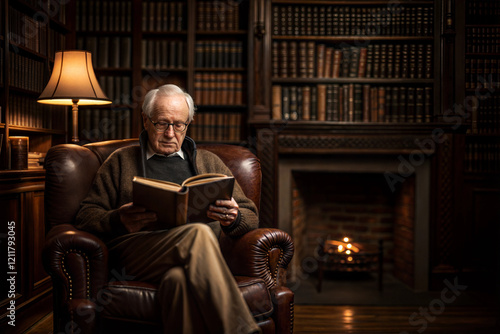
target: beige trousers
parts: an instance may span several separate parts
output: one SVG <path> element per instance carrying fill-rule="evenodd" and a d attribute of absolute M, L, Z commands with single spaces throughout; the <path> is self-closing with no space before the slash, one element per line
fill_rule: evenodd
<path fill-rule="evenodd" d="M 158 296 L 162 314 L 165 333 L 226 333 L 230 334 L 251 333 L 259 330 L 220 251 L 219 244 L 211 228 L 205 224 L 189 224 L 166 231 L 140 232 L 124 236 L 115 240 L 110 248 L 110 256 L 117 265 L 124 267 L 126 273 L 136 280 L 159 284 Z"/>

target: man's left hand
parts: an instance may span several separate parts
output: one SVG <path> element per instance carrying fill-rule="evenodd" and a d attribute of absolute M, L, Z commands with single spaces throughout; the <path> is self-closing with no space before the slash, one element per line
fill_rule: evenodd
<path fill-rule="evenodd" d="M 224 226 L 228 226 L 234 222 L 238 216 L 239 207 L 236 201 L 232 197 L 231 200 L 217 200 L 214 204 L 210 206 L 209 210 L 207 212 L 207 216 L 212 219 L 217 220 Z"/>

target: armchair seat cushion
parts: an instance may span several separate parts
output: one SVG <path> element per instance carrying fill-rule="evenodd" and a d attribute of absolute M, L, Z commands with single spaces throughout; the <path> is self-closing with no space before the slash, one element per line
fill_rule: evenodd
<path fill-rule="evenodd" d="M 103 317 L 110 319 L 115 319 L 154 324 L 161 323 L 161 314 L 156 299 L 158 285 L 135 281 L 127 281 L 125 282 L 110 282 L 103 290 L 102 304 L 104 308 L 103 311 Z"/>
<path fill-rule="evenodd" d="M 121 320 L 139 322 L 152 325 L 161 323 L 161 318 L 160 309 L 156 301 L 157 285 L 135 281 L 128 281 L 124 282 L 110 282 L 102 291 L 100 301 L 103 307 L 103 317 L 115 320 Z M 263 279 L 254 277 L 236 276 L 236 281 L 251 312 L 256 319 L 270 316 L 273 311 L 273 306 L 270 294 Z"/>

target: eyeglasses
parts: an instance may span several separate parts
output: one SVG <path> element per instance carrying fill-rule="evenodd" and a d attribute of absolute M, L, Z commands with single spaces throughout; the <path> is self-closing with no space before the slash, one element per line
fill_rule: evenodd
<path fill-rule="evenodd" d="M 163 132 L 168 130 L 170 126 L 172 126 L 175 133 L 180 133 L 184 132 L 187 128 L 188 124 L 188 122 L 182 123 L 184 122 L 177 122 L 173 123 L 163 122 L 162 121 L 158 122 L 154 122 L 148 117 L 149 120 L 153 125 L 158 132 Z"/>

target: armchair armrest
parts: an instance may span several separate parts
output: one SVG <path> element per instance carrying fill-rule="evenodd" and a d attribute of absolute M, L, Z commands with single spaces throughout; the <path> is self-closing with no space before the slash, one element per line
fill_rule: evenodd
<path fill-rule="evenodd" d="M 294 246 L 291 237 L 285 232 L 281 230 L 272 228 L 261 228 L 251 231 L 238 238 L 232 238 L 222 234 L 220 238 L 220 243 L 222 252 L 230 269 L 234 275 L 241 276 L 259 277 L 263 279 L 269 289 L 276 286 L 283 286 L 286 282 L 286 269 L 292 258 L 294 251 Z"/>
<path fill-rule="evenodd" d="M 78 328 L 86 332 L 91 332 L 94 327 L 99 298 L 106 298 L 101 295 L 108 278 L 108 251 L 106 245 L 94 235 L 77 229 L 69 224 L 62 224 L 53 227 L 46 236 L 46 242 L 43 251 L 43 260 L 45 269 L 52 278 L 54 289 L 54 332 L 65 331 L 69 325 L 73 329 Z"/>

